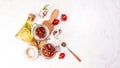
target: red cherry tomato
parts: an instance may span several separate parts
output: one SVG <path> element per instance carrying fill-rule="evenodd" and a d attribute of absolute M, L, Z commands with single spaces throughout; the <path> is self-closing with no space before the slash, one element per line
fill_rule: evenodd
<path fill-rule="evenodd" d="M 67 19 L 67 15 L 66 14 L 62 14 L 61 16 L 61 20 L 64 21 L 68 20 Z"/>
<path fill-rule="evenodd" d="M 59 59 L 63 59 L 65 57 L 65 53 L 60 53 L 59 58 Z"/>
<path fill-rule="evenodd" d="M 54 19 L 53 24 L 54 25 L 55 25 L 59 24 L 59 20 L 58 19 Z"/>

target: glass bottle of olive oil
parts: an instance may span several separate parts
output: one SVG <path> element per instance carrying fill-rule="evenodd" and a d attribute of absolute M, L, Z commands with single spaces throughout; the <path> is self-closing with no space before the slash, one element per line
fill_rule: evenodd
<path fill-rule="evenodd" d="M 34 39 L 32 33 L 31 27 L 36 16 L 34 14 L 30 13 L 28 16 L 28 17 L 25 23 L 15 36 L 17 37 L 15 38 L 21 39 L 21 40 L 26 42 L 30 42 L 34 41 Z"/>

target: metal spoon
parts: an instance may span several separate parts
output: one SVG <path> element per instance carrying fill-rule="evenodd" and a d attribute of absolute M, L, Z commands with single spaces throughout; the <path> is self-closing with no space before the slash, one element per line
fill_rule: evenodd
<path fill-rule="evenodd" d="M 80 62 L 81 62 L 81 59 L 72 51 L 68 48 L 66 43 L 64 42 L 62 42 L 61 45 L 62 47 L 66 47 L 69 51 L 70 52 L 71 52 L 74 57 Z"/>

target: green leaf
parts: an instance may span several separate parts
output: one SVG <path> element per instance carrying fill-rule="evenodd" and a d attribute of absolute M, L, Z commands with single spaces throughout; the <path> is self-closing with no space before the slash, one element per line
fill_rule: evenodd
<path fill-rule="evenodd" d="M 44 10 L 48 10 L 48 6 L 50 5 L 46 5 L 41 9 Z"/>
<path fill-rule="evenodd" d="M 37 39 L 36 41 L 36 45 L 38 48 L 38 44 L 39 46 Z"/>

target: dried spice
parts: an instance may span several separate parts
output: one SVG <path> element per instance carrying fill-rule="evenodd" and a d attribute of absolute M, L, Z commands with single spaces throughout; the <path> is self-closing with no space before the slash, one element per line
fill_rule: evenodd
<path fill-rule="evenodd" d="M 54 36 L 56 35 L 58 31 L 56 29 L 53 33 L 53 37 Z"/>
<path fill-rule="evenodd" d="M 61 28 L 60 30 L 59 28 L 59 34 L 63 33 L 62 32 Z"/>
<path fill-rule="evenodd" d="M 63 42 L 62 41 L 61 46 L 66 47 L 66 42 Z"/>

